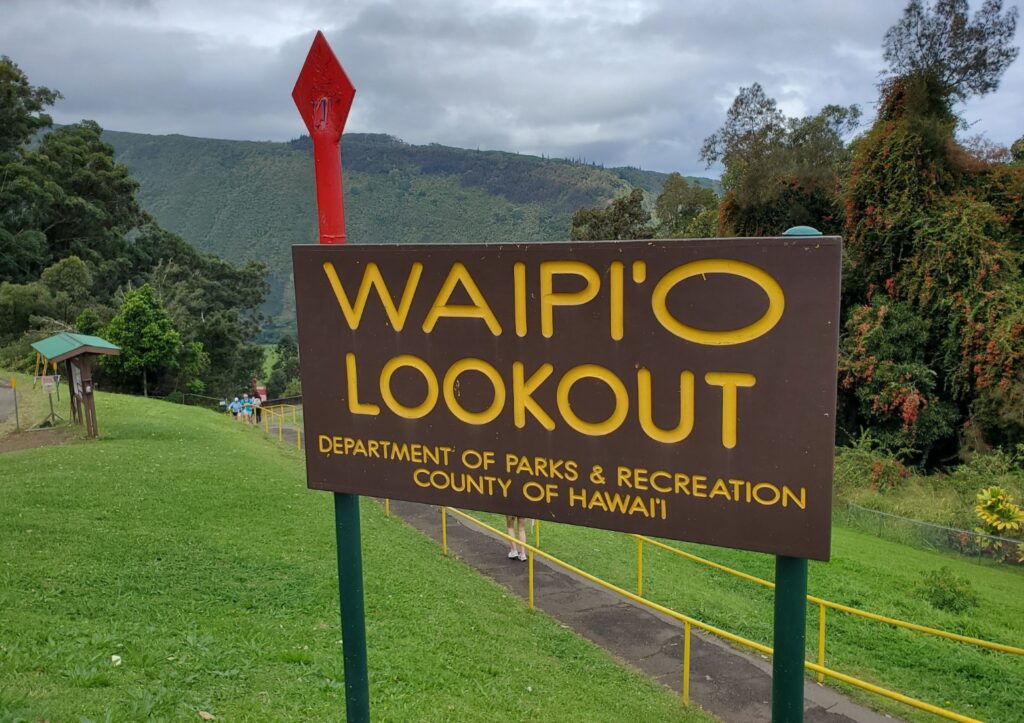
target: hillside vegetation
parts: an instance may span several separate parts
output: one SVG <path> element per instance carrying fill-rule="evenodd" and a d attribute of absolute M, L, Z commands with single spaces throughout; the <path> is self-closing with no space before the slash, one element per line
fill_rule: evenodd
<path fill-rule="evenodd" d="M 571 215 L 582 206 L 599 205 L 628 192 L 632 186 L 642 187 L 651 198 L 660 193 L 667 175 L 633 168 L 607 169 L 587 164 L 498 151 L 475 151 L 439 145 L 410 145 L 390 136 L 375 134 L 345 134 L 342 144 L 347 232 L 350 243 L 440 243 L 555 240 L 568 238 Z M 294 322 L 290 245 L 316 242 L 317 234 L 312 150 L 307 136 L 288 143 L 231 141 L 104 131 L 104 139 L 114 147 L 117 160 L 127 166 L 139 184 L 138 203 L 162 225 L 201 248 L 233 262 L 257 260 L 268 264 L 271 290 L 265 309 L 275 328 L 292 329 Z M 710 188 L 715 183 L 706 178 L 690 180 Z"/>

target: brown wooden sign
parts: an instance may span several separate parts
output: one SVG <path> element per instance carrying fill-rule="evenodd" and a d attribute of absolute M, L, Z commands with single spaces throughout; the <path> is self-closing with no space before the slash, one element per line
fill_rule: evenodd
<path fill-rule="evenodd" d="M 295 246 L 293 251 L 304 404 L 308 482 L 312 488 L 454 506 L 822 560 L 829 558 L 841 245 L 836 237 L 780 238 L 505 245 L 381 246 Z"/>

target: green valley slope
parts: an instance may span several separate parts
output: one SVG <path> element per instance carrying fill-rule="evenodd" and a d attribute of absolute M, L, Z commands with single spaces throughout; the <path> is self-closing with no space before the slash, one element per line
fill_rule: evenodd
<path fill-rule="evenodd" d="M 352 243 L 521 242 L 567 238 L 572 213 L 581 206 L 594 206 L 621 194 L 632 185 L 641 186 L 652 197 L 659 193 L 666 174 L 630 168 L 608 169 L 584 164 L 497 151 L 474 151 L 438 145 L 411 145 L 386 135 L 347 134 L 343 143 L 348 238 Z M 174 135 L 160 136 L 106 131 L 104 137 L 140 183 L 140 203 L 161 224 L 202 249 L 233 261 L 262 260 L 270 267 L 271 296 L 263 311 L 271 317 L 271 327 L 286 329 L 294 325 L 294 304 L 290 276 L 290 245 L 316 242 L 316 219 L 311 148 L 308 137 L 288 143 L 213 140 Z M 693 179 L 704 185 L 714 185 L 710 179 Z"/>

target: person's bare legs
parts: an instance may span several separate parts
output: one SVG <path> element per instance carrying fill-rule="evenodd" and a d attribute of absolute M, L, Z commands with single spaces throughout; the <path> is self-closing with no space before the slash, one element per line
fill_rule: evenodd
<path fill-rule="evenodd" d="M 513 516 L 506 515 L 507 534 L 514 541 L 510 542 L 511 548 L 507 556 L 509 559 L 513 559 L 517 558 L 519 553 L 514 542 L 516 534 L 515 530 L 517 518 Z"/>
<path fill-rule="evenodd" d="M 527 560 L 526 543 L 526 520 L 523 518 L 516 518 L 518 525 L 518 538 L 520 542 L 519 553 L 518 559 L 522 560 Z"/>

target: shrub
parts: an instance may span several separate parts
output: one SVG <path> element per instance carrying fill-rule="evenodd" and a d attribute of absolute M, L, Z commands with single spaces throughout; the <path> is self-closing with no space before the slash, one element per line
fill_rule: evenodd
<path fill-rule="evenodd" d="M 1024 511 L 1013 500 L 1012 496 L 1002 488 L 995 485 L 979 491 L 976 497 L 977 504 L 975 511 L 983 526 L 986 534 L 1006 537 L 1019 532 L 1024 524 Z"/>
<path fill-rule="evenodd" d="M 1014 502 L 1012 495 L 1003 488 L 993 485 L 978 492 L 976 496 L 977 505 L 974 510 L 982 525 L 974 529 L 979 533 L 1011 539 L 1019 537 L 1024 526 L 1024 510 Z M 1004 549 L 1004 542 L 997 540 L 987 540 L 982 547 L 998 560 L 1014 559 L 1018 562 L 1024 562 L 1024 553 L 1021 545 L 1010 545 L 1010 549 Z"/>
<path fill-rule="evenodd" d="M 963 613 L 979 605 L 979 599 L 968 580 L 957 575 L 949 568 L 944 566 L 938 570 L 930 573 L 925 573 L 918 589 L 933 608 L 957 614 Z"/>
<path fill-rule="evenodd" d="M 862 488 L 869 488 L 877 490 L 887 490 L 896 488 L 902 480 L 911 476 L 911 470 L 881 447 L 871 432 L 867 430 L 849 446 L 837 448 L 835 461 L 834 488 L 839 492 Z"/>
<path fill-rule="evenodd" d="M 871 488 L 882 491 L 894 489 L 899 485 L 900 481 L 909 477 L 911 473 L 909 469 L 898 460 L 889 458 L 879 460 L 872 464 L 869 476 Z"/>

